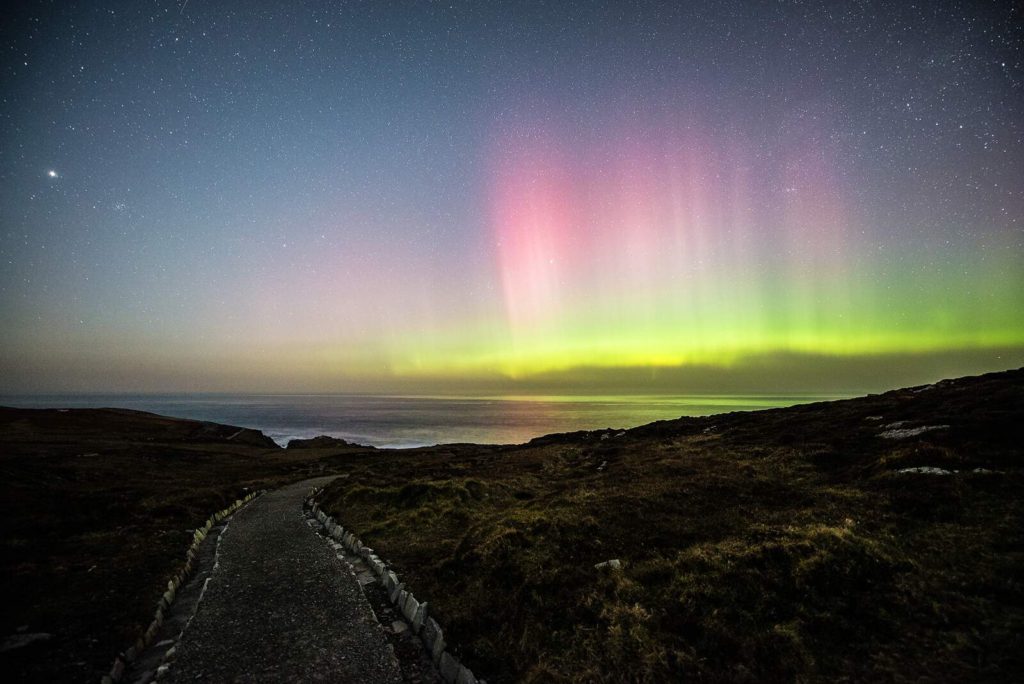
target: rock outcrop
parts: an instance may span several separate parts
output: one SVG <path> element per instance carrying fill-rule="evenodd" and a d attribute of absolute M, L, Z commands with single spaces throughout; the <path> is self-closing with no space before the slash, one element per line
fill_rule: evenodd
<path fill-rule="evenodd" d="M 289 441 L 286 448 L 291 449 L 326 448 L 353 447 L 362 447 L 363 445 L 356 444 L 343 439 L 324 435 L 322 435 L 309 439 L 294 439 Z"/>

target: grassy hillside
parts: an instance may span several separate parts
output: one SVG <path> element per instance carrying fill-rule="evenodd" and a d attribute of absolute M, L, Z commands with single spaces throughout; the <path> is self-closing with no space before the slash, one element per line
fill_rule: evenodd
<path fill-rule="evenodd" d="M 0 654 L 0 673 L 5 681 L 96 681 L 109 669 L 114 656 L 132 642 L 152 618 L 154 605 L 170 576 L 182 562 L 194 529 L 212 513 L 249 491 L 319 474 L 331 468 L 328 454 L 282 450 L 256 431 L 119 410 L 25 410 L 0 408 L 0 564 L 1 640 L 19 633 L 47 633 L 52 638 Z"/>
<path fill-rule="evenodd" d="M 855 680 L 1007 681 L 1021 678 L 1024 622 L 1021 426 L 1024 422 L 1024 370 L 842 402 L 661 422 L 631 430 L 553 435 L 514 447 L 449 446 L 403 451 L 372 450 L 336 444 L 304 449 L 279 450 L 255 432 L 128 411 L 41 411 L 0 409 L 0 524 L 2 528 L 0 637 L 45 631 L 53 638 L 0 654 L 4 681 L 95 681 L 152 616 L 153 603 L 190 542 L 191 528 L 245 491 L 332 472 L 344 475 L 324 495 L 328 509 L 380 553 L 430 606 L 471 669 L 496 682 Z M 944 476 L 898 471 L 931 466 L 958 472 Z M 609 558 L 622 560 L 622 571 L 593 568 Z M 915 428 L 948 426 L 914 435 Z"/>
<path fill-rule="evenodd" d="M 1024 590 L 1024 479 L 1021 430 L 1024 418 L 1024 372 L 1015 371 L 852 400 L 767 411 L 660 422 L 625 432 L 578 433 L 541 438 L 518 448 L 428 448 L 352 463 L 324 495 L 325 506 L 381 555 L 430 607 L 473 670 L 495 682 L 825 681 L 852 680 L 1008 681 L 1023 676 Z M 920 466 L 956 471 L 946 475 L 899 471 Z M 593 567 L 609 558 L 622 560 L 621 571 Z"/>

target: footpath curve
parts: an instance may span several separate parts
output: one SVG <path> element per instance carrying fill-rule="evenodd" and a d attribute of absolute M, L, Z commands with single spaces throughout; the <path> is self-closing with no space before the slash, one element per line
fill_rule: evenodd
<path fill-rule="evenodd" d="M 400 684 L 402 678 L 397 660 L 356 579 L 347 571 L 328 545 L 307 526 L 301 503 L 311 487 L 329 483 L 334 477 L 323 477 L 292 484 L 262 495 L 234 516 L 221 541 L 218 565 L 196 614 L 175 650 L 175 656 L 162 682 L 319 682 Z"/>

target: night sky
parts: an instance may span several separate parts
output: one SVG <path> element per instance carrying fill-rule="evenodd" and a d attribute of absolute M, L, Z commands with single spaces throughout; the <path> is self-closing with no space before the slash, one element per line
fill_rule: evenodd
<path fill-rule="evenodd" d="M 391 3 L 134 1 L 23 3 L 3 18 L 0 134 L 0 391 L 94 390 L 457 391 L 467 390 L 656 391 L 871 389 L 1024 365 L 1024 17 L 1012 2 Z"/>

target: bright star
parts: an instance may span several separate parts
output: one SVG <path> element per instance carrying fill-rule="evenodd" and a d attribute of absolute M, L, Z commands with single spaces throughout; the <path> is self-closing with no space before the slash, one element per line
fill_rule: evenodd
<path fill-rule="evenodd" d="M 51 178 L 56 178 L 58 177 L 58 173 L 54 170 L 53 171 L 52 169 L 47 171 L 47 175 Z"/>

